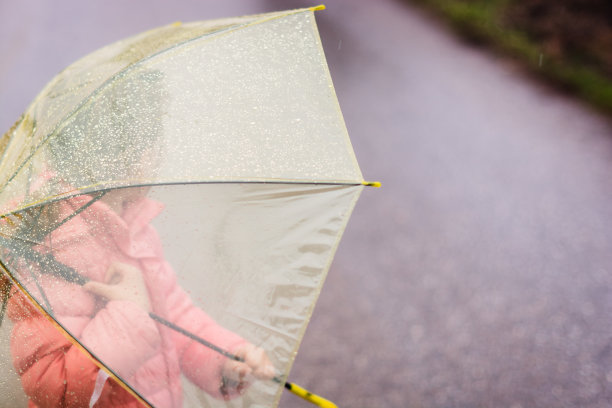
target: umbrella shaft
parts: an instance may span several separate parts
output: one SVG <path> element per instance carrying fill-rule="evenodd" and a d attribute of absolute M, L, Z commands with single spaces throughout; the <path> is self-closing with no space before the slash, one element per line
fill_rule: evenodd
<path fill-rule="evenodd" d="M 244 359 L 223 349 L 180 327 L 172 323 L 153 313 L 149 313 L 149 316 L 154 320 L 162 324 L 207 347 L 223 355 L 224 356 L 236 361 L 242 362 L 246 361 Z"/>

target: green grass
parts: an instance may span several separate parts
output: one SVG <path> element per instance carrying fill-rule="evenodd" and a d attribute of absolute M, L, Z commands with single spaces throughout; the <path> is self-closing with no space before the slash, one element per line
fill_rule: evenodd
<path fill-rule="evenodd" d="M 409 0 L 413 3 L 421 5 L 441 16 L 457 31 L 469 40 L 492 48 L 499 52 L 519 60 L 522 64 L 539 77 L 585 100 L 593 106 L 609 115 L 612 115 L 612 78 L 607 77 L 594 66 L 590 66 L 582 61 L 565 58 L 553 57 L 545 53 L 540 45 L 530 38 L 528 34 L 508 25 L 503 19 L 510 0 Z"/>

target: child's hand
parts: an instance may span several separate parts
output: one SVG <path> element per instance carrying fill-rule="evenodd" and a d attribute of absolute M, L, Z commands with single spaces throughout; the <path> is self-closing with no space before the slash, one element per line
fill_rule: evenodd
<path fill-rule="evenodd" d="M 111 265 L 107 271 L 105 283 L 90 281 L 84 285 L 84 289 L 91 293 L 105 298 L 109 300 L 128 300 L 136 303 L 146 311 L 150 313 L 151 307 L 147 289 L 141 273 L 139 269 L 128 264 L 116 262 Z"/>
<path fill-rule="evenodd" d="M 272 379 L 275 375 L 275 369 L 269 358 L 264 350 L 249 343 L 239 347 L 233 351 L 235 355 L 243 359 L 244 362 L 237 361 L 228 359 L 223 368 L 223 373 L 224 382 L 228 385 L 236 388 L 240 391 L 244 389 L 250 383 L 253 378 L 260 380 L 267 380 Z"/>

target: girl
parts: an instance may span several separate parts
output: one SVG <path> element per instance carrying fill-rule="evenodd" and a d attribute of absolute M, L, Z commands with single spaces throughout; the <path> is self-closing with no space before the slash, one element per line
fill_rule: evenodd
<path fill-rule="evenodd" d="M 182 407 L 181 373 L 212 396 L 227 399 L 240 395 L 254 379 L 272 379 L 275 369 L 264 351 L 222 327 L 195 305 L 178 283 L 171 266 L 165 261 L 159 236 L 149 222 L 162 211 L 163 206 L 146 197 L 147 188 L 135 187 L 76 196 L 37 208 L 22 220 L 32 246 L 14 250 L 7 266 L 27 289 L 66 330 L 118 376 L 156 407 Z M 159 149 L 152 148 L 160 136 L 164 97 L 161 73 L 143 71 L 115 84 L 94 102 L 81 109 L 70 124 L 49 141 L 47 154 L 53 170 L 39 172 L 39 189 L 64 183 L 64 192 L 72 185 L 85 186 L 108 180 L 129 180 L 154 170 Z M 101 370 L 17 290 L 13 288 L 7 314 L 14 324 L 11 341 L 13 363 L 32 407 L 140 407 L 136 398 Z M 152 313 L 236 355 L 240 361 L 228 358 L 152 318 Z"/>

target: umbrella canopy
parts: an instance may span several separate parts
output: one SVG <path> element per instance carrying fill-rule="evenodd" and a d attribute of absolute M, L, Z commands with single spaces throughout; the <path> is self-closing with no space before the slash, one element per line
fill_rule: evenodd
<path fill-rule="evenodd" d="M 40 94 L 13 128 L 0 139 L 0 261 L 3 271 L 2 344 L 10 343 L 11 359 L 0 362 L 1 372 L 16 384 L 13 395 L 2 398 L 43 406 L 221 406 L 276 406 L 286 378 L 348 218 L 364 185 L 333 89 L 311 8 L 252 16 L 161 27 L 102 48 L 63 70 Z"/>

